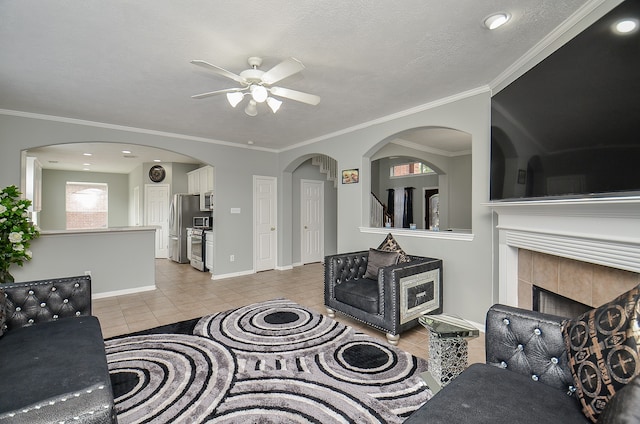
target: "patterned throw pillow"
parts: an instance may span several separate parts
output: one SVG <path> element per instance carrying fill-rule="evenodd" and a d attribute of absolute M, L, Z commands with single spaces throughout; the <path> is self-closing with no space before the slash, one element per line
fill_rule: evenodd
<path fill-rule="evenodd" d="M 1 338 L 4 334 L 5 330 L 6 312 L 6 299 L 5 294 L 2 288 L 0 288 L 0 336 Z"/>
<path fill-rule="evenodd" d="M 410 262 L 410 257 L 404 251 L 396 241 L 391 233 L 389 233 L 383 242 L 379 245 L 378 250 L 381 250 L 397 252 L 399 255 L 398 263 Z"/>
<path fill-rule="evenodd" d="M 563 335 L 569 358 L 569 364 L 576 388 L 576 392 L 582 405 L 583 413 L 595 423 L 610 399 L 640 372 L 639 350 L 640 346 L 640 285 L 608 303 L 586 313 L 573 320 L 568 320 L 563 326 Z"/>

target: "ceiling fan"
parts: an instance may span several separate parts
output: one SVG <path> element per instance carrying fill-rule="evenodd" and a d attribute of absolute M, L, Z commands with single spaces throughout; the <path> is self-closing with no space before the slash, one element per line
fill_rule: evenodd
<path fill-rule="evenodd" d="M 245 109 L 245 113 L 250 116 L 257 116 L 257 104 L 266 102 L 274 114 L 280 108 L 282 101 L 273 96 L 289 99 L 315 106 L 321 101 L 319 96 L 272 85 L 286 78 L 301 71 L 305 68 L 301 62 L 294 58 L 286 59 L 267 71 L 258 70 L 262 63 L 262 57 L 248 57 L 250 68 L 236 74 L 202 60 L 191 60 L 192 64 L 205 68 L 239 83 L 240 87 L 224 89 L 190 96 L 195 99 L 200 99 L 221 94 L 226 94 L 228 100 L 232 107 L 236 107 L 243 99 L 245 95 L 249 95 L 250 99 Z"/>

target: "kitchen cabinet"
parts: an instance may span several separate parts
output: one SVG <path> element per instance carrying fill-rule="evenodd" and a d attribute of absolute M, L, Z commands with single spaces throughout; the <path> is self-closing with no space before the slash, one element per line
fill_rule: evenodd
<path fill-rule="evenodd" d="M 187 173 L 188 193 L 193 194 L 200 194 L 214 191 L 214 168 L 208 165 Z"/>
<path fill-rule="evenodd" d="M 213 231 L 205 231 L 205 266 L 209 271 L 209 272 L 213 273 L 213 268 L 214 246 L 214 242 Z"/>

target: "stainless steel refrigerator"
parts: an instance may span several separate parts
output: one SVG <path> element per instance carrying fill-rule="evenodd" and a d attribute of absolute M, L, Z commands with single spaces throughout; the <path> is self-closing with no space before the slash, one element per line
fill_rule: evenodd
<path fill-rule="evenodd" d="M 199 196 L 188 194 L 175 194 L 172 201 L 170 209 L 169 222 L 170 227 L 169 232 L 169 256 L 173 261 L 181 263 L 188 263 L 187 252 L 187 228 L 192 227 L 193 217 L 200 214 Z"/>

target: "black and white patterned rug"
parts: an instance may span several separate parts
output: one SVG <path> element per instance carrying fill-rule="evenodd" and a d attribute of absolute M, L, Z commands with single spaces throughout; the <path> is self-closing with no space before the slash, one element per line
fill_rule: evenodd
<path fill-rule="evenodd" d="M 433 395 L 418 374 L 427 370 L 427 362 L 286 299 L 277 299 L 170 325 L 106 340 L 107 359 L 112 380 L 119 423 L 346 423 L 400 423 Z"/>

